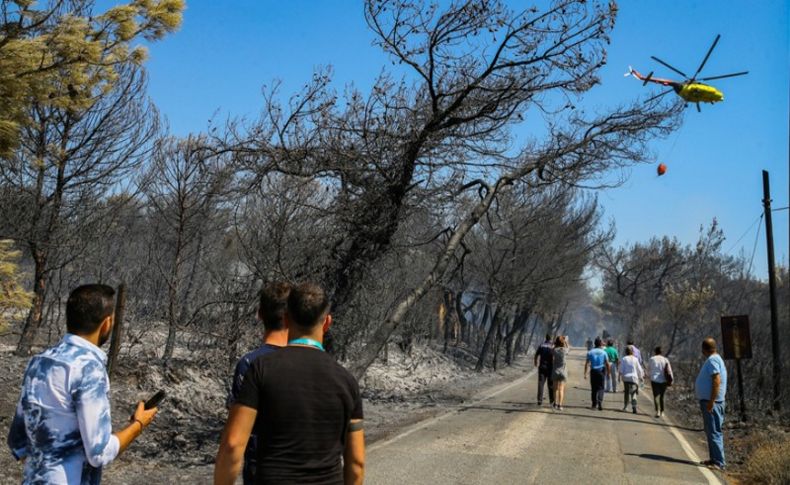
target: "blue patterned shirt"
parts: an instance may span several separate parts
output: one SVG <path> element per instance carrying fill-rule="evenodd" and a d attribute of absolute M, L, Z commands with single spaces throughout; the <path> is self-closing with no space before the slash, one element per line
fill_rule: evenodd
<path fill-rule="evenodd" d="M 66 334 L 58 344 L 31 359 L 25 372 L 21 394 L 8 436 L 8 444 L 16 459 L 26 458 L 24 472 L 24 484 L 99 484 L 101 480 L 101 467 L 109 463 L 118 455 L 120 444 L 118 438 L 112 434 L 109 398 L 109 381 L 106 371 L 106 354 L 95 345 L 76 335 Z"/>

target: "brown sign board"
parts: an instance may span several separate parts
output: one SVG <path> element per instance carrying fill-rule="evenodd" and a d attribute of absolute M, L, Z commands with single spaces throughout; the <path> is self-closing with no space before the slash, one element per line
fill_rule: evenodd
<path fill-rule="evenodd" d="M 752 354 L 748 315 L 740 315 L 736 316 L 722 316 L 721 320 L 723 347 L 723 357 L 726 359 L 745 359 L 752 358 Z"/>

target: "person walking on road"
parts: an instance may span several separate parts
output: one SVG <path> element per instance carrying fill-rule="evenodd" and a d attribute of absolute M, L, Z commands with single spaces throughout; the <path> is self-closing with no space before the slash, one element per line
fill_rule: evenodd
<path fill-rule="evenodd" d="M 643 361 L 640 349 L 634 344 L 633 339 L 628 339 L 627 342 L 627 346 L 631 346 L 633 351 L 633 354 L 640 366 L 642 366 L 644 371 L 644 361 Z"/>
<path fill-rule="evenodd" d="M 554 384 L 555 400 L 554 407 L 562 412 L 563 408 L 566 382 L 568 377 L 566 365 L 566 357 L 569 351 L 569 347 L 567 339 L 561 336 L 557 336 L 554 343 L 552 365 L 552 376 Z"/>
<path fill-rule="evenodd" d="M 589 337 L 586 341 L 586 345 L 587 351 L 588 351 L 592 350 L 593 346 L 593 342 Z"/>
<path fill-rule="evenodd" d="M 725 400 L 727 385 L 727 371 L 724 361 L 717 352 L 717 345 L 713 338 L 708 337 L 702 343 L 702 352 L 706 359 L 695 381 L 695 392 L 700 405 L 709 452 L 709 459 L 702 462 L 702 464 L 718 470 L 725 470 L 725 455 L 724 451 L 723 426 L 725 410 Z"/>
<path fill-rule="evenodd" d="M 616 393 L 617 391 L 619 356 L 618 352 L 614 344 L 613 340 L 609 339 L 605 349 L 610 365 L 610 372 L 607 376 L 606 381 L 606 392 Z"/>
<path fill-rule="evenodd" d="M 624 404 L 623 411 L 627 411 L 629 400 L 631 404 L 633 413 L 637 414 L 637 398 L 640 382 L 644 381 L 644 372 L 636 357 L 634 355 L 634 351 L 633 347 L 629 345 L 625 349 L 626 356 L 621 360 L 620 369 L 620 373 L 624 386 Z"/>
<path fill-rule="evenodd" d="M 664 397 L 667 387 L 670 386 L 674 378 L 669 360 L 662 355 L 662 348 L 659 346 L 654 349 L 654 355 L 649 361 L 649 374 L 653 396 L 656 418 L 662 417 L 664 412 Z"/>
<path fill-rule="evenodd" d="M 538 385 L 537 402 L 539 406 L 542 405 L 544 392 L 544 383 L 547 384 L 550 404 L 554 407 L 555 397 L 552 375 L 553 347 L 550 334 L 546 334 L 546 339 L 536 350 L 534 358 L 534 365 L 538 367 Z"/>
<path fill-rule="evenodd" d="M 598 337 L 595 338 L 595 347 L 588 352 L 584 370 L 584 378 L 586 379 L 589 371 L 591 386 L 591 397 L 592 403 L 591 408 L 601 410 L 604 398 L 605 377 L 610 373 L 610 367 L 607 354 L 603 347 L 603 341 Z"/>

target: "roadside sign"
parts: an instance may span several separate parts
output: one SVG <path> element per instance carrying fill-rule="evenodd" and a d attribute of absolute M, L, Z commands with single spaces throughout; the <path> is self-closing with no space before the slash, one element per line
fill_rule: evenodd
<path fill-rule="evenodd" d="M 723 355 L 725 359 L 745 359 L 752 358 L 752 354 L 748 315 L 740 315 L 736 316 L 722 316 L 721 320 L 723 347 Z"/>

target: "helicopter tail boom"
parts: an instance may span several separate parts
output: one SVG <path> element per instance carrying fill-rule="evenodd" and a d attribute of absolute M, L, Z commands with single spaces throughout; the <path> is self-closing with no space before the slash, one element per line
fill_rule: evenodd
<path fill-rule="evenodd" d="M 629 70 L 624 76 L 626 77 L 630 75 L 639 80 L 643 82 L 643 86 L 650 82 L 658 84 L 665 86 L 673 86 L 679 83 L 666 79 L 656 78 L 652 78 L 653 74 L 652 70 L 646 77 L 634 69 L 629 65 Z"/>

